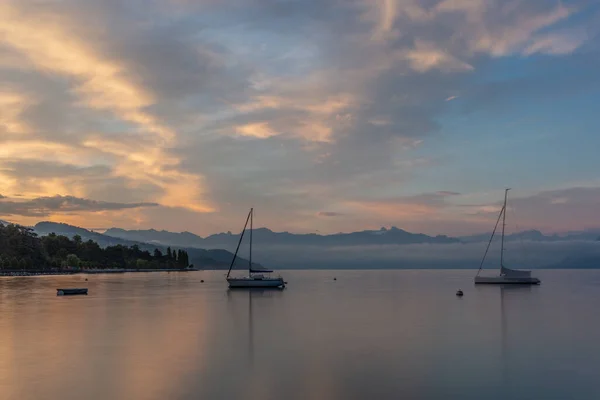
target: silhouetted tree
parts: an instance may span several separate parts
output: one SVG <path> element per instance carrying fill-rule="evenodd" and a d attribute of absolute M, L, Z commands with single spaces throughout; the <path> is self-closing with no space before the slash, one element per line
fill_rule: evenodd
<path fill-rule="evenodd" d="M 169 268 L 184 267 L 189 264 L 189 257 L 186 251 L 168 249 L 166 258 L 158 247 L 152 254 L 147 250 L 142 250 L 138 245 L 128 246 L 118 245 L 102 248 L 92 240 L 83 241 L 81 237 L 76 235 L 71 239 L 65 236 L 53 233 L 39 238 L 32 229 L 12 224 L 5 225 L 0 222 L 0 269 L 11 270 L 34 270 L 59 269 L 65 267 L 108 268 Z M 167 256 L 171 251 L 171 258 Z"/>

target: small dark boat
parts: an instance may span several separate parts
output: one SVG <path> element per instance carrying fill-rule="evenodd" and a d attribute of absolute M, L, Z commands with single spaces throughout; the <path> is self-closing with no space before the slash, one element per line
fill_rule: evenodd
<path fill-rule="evenodd" d="M 460 297 L 461 296 L 463 296 L 463 291 L 459 289 L 456 293 L 456 295 Z"/>
<path fill-rule="evenodd" d="M 86 288 L 65 288 L 61 289 L 57 289 L 57 296 L 70 295 L 87 295 L 88 293 L 88 289 Z"/>

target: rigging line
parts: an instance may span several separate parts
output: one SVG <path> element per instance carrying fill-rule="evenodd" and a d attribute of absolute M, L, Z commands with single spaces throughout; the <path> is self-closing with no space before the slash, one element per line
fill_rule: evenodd
<path fill-rule="evenodd" d="M 478 276 L 483 266 L 486 256 L 488 252 L 499 223 L 500 219 L 505 211 L 505 204 L 500 211 L 498 218 L 491 236 L 487 246 L 483 257 L 481 262 L 477 273 L 476 276 Z"/>
<path fill-rule="evenodd" d="M 231 263 L 227 274 L 227 279 L 230 275 L 230 273 L 233 266 L 237 257 L 237 255 L 240 246 L 250 218 L 251 212 L 249 212 L 243 229 L 241 233 L 240 238 L 238 242 L 234 256 Z"/>
<path fill-rule="evenodd" d="M 250 213 L 250 241 L 249 260 L 249 273 L 251 273 L 252 269 L 252 249 L 253 229 L 253 222 L 254 212 L 253 208 L 251 208 Z"/>

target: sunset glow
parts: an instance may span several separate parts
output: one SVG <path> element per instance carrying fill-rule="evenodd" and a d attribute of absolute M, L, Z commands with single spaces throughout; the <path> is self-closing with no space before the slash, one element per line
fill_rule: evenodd
<path fill-rule="evenodd" d="M 352 0 L 348 1 L 181 1 L 5 0 L 0 5 L 0 219 L 30 225 L 43 220 L 66 222 L 85 227 L 154 228 L 205 234 L 239 229 L 239 222 L 251 206 L 257 209 L 257 224 L 281 231 L 332 233 L 390 226 L 432 234 L 459 234 L 488 231 L 493 226 L 505 187 L 512 187 L 511 204 L 522 227 L 554 232 L 600 227 L 594 221 L 600 209 L 600 142 L 596 95 L 600 89 L 599 6 L 583 0 L 559 1 Z"/>

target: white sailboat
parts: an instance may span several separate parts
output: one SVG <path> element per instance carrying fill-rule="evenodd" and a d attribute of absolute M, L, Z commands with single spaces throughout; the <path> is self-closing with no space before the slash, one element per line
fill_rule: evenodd
<path fill-rule="evenodd" d="M 285 283 L 282 277 L 271 277 L 268 275 L 274 271 L 265 269 L 254 269 L 252 265 L 252 244 L 253 222 L 253 208 L 251 208 L 240 236 L 240 238 L 226 278 L 229 284 L 229 288 L 285 288 Z M 235 262 L 244 235 L 249 222 L 250 222 L 250 248 L 248 270 L 248 276 L 240 277 L 230 277 L 231 271 Z"/>
<path fill-rule="evenodd" d="M 531 271 L 514 270 L 505 267 L 503 263 L 505 226 L 506 214 L 507 197 L 509 189 L 505 190 L 504 204 L 501 210 L 497 221 L 489 241 L 478 271 L 474 279 L 474 284 L 539 284 L 541 281 L 537 278 L 531 276 Z M 500 274 L 496 276 L 479 276 L 481 270 L 499 222 L 501 217 L 503 221 L 502 230 L 500 266 Z"/>

